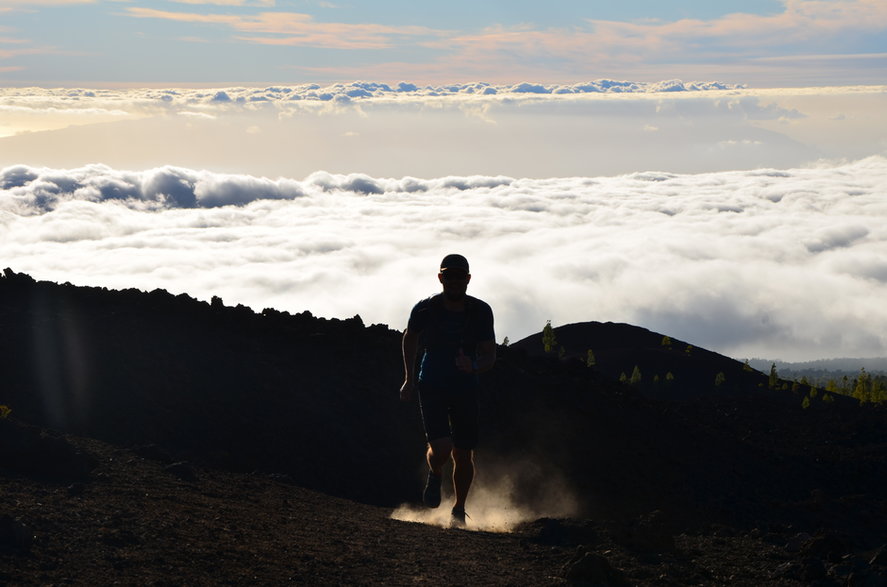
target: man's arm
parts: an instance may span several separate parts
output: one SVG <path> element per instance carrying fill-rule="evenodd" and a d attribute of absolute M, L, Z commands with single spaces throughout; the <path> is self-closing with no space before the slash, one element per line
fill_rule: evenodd
<path fill-rule="evenodd" d="M 496 345 L 494 340 L 479 342 L 477 346 L 476 371 L 478 373 L 483 373 L 493 368 L 496 360 Z"/>
<path fill-rule="evenodd" d="M 400 390 L 400 398 L 404 401 L 408 401 L 412 399 L 415 382 L 415 373 L 416 359 L 418 347 L 419 335 L 407 327 L 402 338 L 402 350 L 404 369 L 404 381 Z"/>

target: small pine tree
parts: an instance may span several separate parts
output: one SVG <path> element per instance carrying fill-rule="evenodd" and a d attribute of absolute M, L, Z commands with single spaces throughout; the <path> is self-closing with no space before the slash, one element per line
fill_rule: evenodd
<path fill-rule="evenodd" d="M 503 340 L 502 345 L 506 347 L 510 344 L 509 338 L 506 335 Z"/>
<path fill-rule="evenodd" d="M 633 369 L 631 377 L 629 381 L 631 385 L 637 385 L 641 383 L 642 377 L 639 367 L 636 364 Z"/>
<path fill-rule="evenodd" d="M 587 352 L 587 356 L 586 363 L 587 367 L 592 367 L 596 365 L 596 358 L 592 349 L 588 349 Z"/>
<path fill-rule="evenodd" d="M 542 340 L 544 348 L 545 353 L 550 353 L 555 347 L 557 343 L 555 334 L 553 329 L 550 322 L 552 321 L 548 320 L 542 332 Z"/>
<path fill-rule="evenodd" d="M 859 376 L 856 379 L 856 383 L 853 390 L 852 397 L 860 401 L 860 403 L 866 403 L 871 401 L 872 380 L 870 375 L 866 372 L 864 368 L 861 368 Z"/>
<path fill-rule="evenodd" d="M 619 380 L 620 383 L 624 384 L 628 382 L 628 377 L 624 371 L 620 373 Z"/>
<path fill-rule="evenodd" d="M 778 375 L 775 363 L 771 363 L 771 367 L 768 382 L 768 387 L 771 389 L 776 389 L 778 382 Z"/>
<path fill-rule="evenodd" d="M 745 359 L 743 367 L 743 370 L 747 372 L 752 372 L 753 368 L 751 367 L 748 359 Z"/>
<path fill-rule="evenodd" d="M 685 350 L 685 352 L 687 355 L 691 355 L 694 349 L 693 345 L 690 345 L 688 344 Z"/>
<path fill-rule="evenodd" d="M 664 336 L 663 337 L 661 341 L 661 346 L 668 347 L 670 348 L 672 344 L 672 340 L 668 335 Z"/>
<path fill-rule="evenodd" d="M 724 384 L 726 380 L 726 375 L 722 372 L 718 372 L 715 378 L 715 385 L 718 389 L 719 388 Z"/>
<path fill-rule="evenodd" d="M 887 402 L 887 387 L 885 387 L 884 376 L 879 376 L 872 379 L 870 398 L 873 403 L 880 404 Z"/>
<path fill-rule="evenodd" d="M 811 405 L 811 401 L 809 396 L 805 396 L 803 400 L 801 405 L 804 410 L 809 409 Z"/>

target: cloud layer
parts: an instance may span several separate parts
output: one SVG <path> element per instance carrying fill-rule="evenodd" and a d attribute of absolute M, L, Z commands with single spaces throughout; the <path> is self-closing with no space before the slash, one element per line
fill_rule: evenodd
<path fill-rule="evenodd" d="M 418 85 L 407 81 L 394 84 L 360 81 L 322 85 L 316 83 L 259 87 L 229 87 L 212 89 L 186 88 L 153 89 L 147 88 L 125 89 L 49 88 L 0 88 L 0 103 L 7 107 L 34 108 L 78 108 L 78 104 L 101 104 L 106 107 L 118 105 L 171 107 L 187 105 L 241 105 L 284 104 L 301 101 L 330 102 L 344 102 L 389 99 L 406 99 L 419 100 L 436 97 L 509 96 L 516 98 L 525 95 L 611 94 L 689 92 L 736 89 L 743 86 L 715 81 L 698 81 L 686 82 L 676 79 L 651 82 L 600 79 L 567 84 L 523 82 L 503 85 L 485 82 L 457 83 L 442 85 Z"/>
<path fill-rule="evenodd" d="M 601 81 L 555 85 L 528 83 L 500 86 L 484 83 L 437 86 L 359 82 L 322 87 L 313 85 L 194 89 L 0 89 L 0 167 L 21 164 L 72 169 L 99 162 L 120 169 L 146 169 L 167 165 L 270 177 L 303 177 L 319 169 L 337 173 L 361 172 L 376 177 L 473 175 L 478 174 L 535 177 L 616 175 L 650 168 L 686 173 L 771 167 L 800 167 L 822 158 L 854 160 L 887 152 L 883 129 L 887 123 L 887 93 L 884 86 L 793 90 L 720 89 L 725 84 L 664 82 L 651 83 Z"/>
<path fill-rule="evenodd" d="M 489 301 L 496 312 L 498 338 L 515 340 L 538 330 L 550 319 L 555 325 L 590 320 L 631 322 L 737 357 L 761 356 L 791 360 L 838 356 L 870 356 L 887 354 L 887 221 L 887 159 L 876 155 L 850 164 L 696 174 L 648 172 L 618 176 L 523 179 L 500 176 L 379 178 L 361 174 L 314 173 L 301 180 L 212 173 L 168 166 L 142 171 L 123 171 L 100 165 L 74 169 L 50 169 L 19 165 L 0 170 L 0 257 L 5 265 L 43 279 L 113 287 L 163 288 L 205 299 L 217 294 L 227 302 L 344 317 L 360 314 L 365 320 L 402 328 L 412 303 L 437 290 L 436 265 L 444 254 L 459 250 L 472 261 L 472 293 Z"/>

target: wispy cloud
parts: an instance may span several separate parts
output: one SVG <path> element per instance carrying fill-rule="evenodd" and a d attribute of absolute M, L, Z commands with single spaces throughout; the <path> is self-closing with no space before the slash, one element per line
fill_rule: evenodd
<path fill-rule="evenodd" d="M 773 52 L 804 55 L 821 48 L 824 41 L 840 37 L 853 38 L 863 33 L 887 32 L 887 4 L 874 0 L 855 0 L 839 2 L 788 0 L 782 13 L 769 16 L 750 14 L 732 14 L 713 20 L 687 19 L 669 22 L 621 22 L 589 19 L 571 29 L 540 29 L 530 26 L 511 27 L 493 26 L 476 33 L 462 33 L 426 43 L 439 49 L 452 48 L 442 60 L 454 68 L 459 67 L 474 71 L 483 71 L 517 62 L 569 71 L 586 71 L 596 67 L 625 68 L 644 63 L 696 63 L 720 60 L 726 63 L 771 56 Z"/>
<path fill-rule="evenodd" d="M 276 1 L 274 0 L 170 0 L 179 4 L 198 5 L 210 5 L 225 6 L 248 7 L 256 6 L 257 7 L 275 7 Z"/>
<path fill-rule="evenodd" d="M 88 71 L 94 76 L 106 71 L 127 79 L 99 81 L 146 82 L 145 76 L 160 76 L 146 58 L 159 45 L 197 41 L 214 44 L 218 51 L 183 51 L 181 61 L 162 68 L 167 79 L 212 83 L 272 80 L 287 72 L 323 82 L 346 79 L 411 80 L 434 83 L 480 79 L 502 83 L 530 78 L 552 82 L 601 77 L 721 79 L 758 85 L 843 85 L 881 82 L 878 70 L 885 49 L 879 39 L 887 35 L 887 5 L 879 0 L 785 0 L 776 14 L 737 13 L 709 19 L 616 21 L 590 18 L 595 12 L 585 3 L 571 3 L 569 19 L 532 22 L 532 15 L 520 26 L 496 19 L 495 12 L 481 11 L 485 19 L 466 18 L 463 22 L 423 20 L 423 10 L 417 9 L 407 25 L 396 24 L 382 8 L 354 21 L 332 15 L 326 2 L 277 2 L 273 0 L 171 0 L 165 3 L 103 2 L 77 11 L 77 18 L 98 22 L 115 18 L 113 29 L 141 35 L 127 60 L 125 71 L 116 66 L 118 55 L 96 55 L 95 61 L 73 69 L 67 56 L 33 65 L 36 71 Z M 44 0 L 38 3 L 15 0 L 5 9 L 40 11 L 53 18 L 51 6 L 85 3 L 89 0 Z M 40 36 L 45 32 L 38 29 L 27 33 L 37 45 L 60 45 L 68 57 L 77 49 L 77 42 Z M 261 53 L 261 59 L 240 59 L 238 53 Z M 225 56 L 202 67 L 200 63 L 210 55 Z M 218 66 L 220 61 L 231 62 L 231 68 Z"/>
<path fill-rule="evenodd" d="M 100 0 L 3 0 L 4 7 L 0 7 L 0 12 L 8 8 L 14 8 L 22 6 L 27 8 L 39 6 L 60 6 L 86 4 L 95 4 Z"/>
<path fill-rule="evenodd" d="M 20 56 L 38 54 L 44 54 L 56 52 L 55 49 L 44 47 L 19 47 L 21 48 L 7 49 L 0 48 L 0 59 L 11 59 Z M 14 44 L 27 44 L 26 40 L 25 41 L 17 42 Z M 1 40 L 0 43 L 4 43 Z"/>
<path fill-rule="evenodd" d="M 787 56 L 768 56 L 754 58 L 759 62 L 795 62 L 814 61 L 818 62 L 837 61 L 837 62 L 859 60 L 887 60 L 887 53 L 853 53 L 849 54 L 803 54 Z"/>
<path fill-rule="evenodd" d="M 252 34 L 252 36 L 240 35 L 235 37 L 244 41 L 268 45 L 309 46 L 313 47 L 343 49 L 382 49 L 392 47 L 398 38 L 435 36 L 443 34 L 427 27 L 413 26 L 400 27 L 377 24 L 358 24 L 316 21 L 311 14 L 284 12 L 265 12 L 254 15 L 208 14 L 174 12 L 130 6 L 127 10 L 132 17 L 159 19 L 191 23 L 224 25 L 240 33 Z"/>
<path fill-rule="evenodd" d="M 733 14 L 709 21 L 689 19 L 663 23 L 622 23 L 590 20 L 595 34 L 610 45 L 620 46 L 620 39 L 626 39 L 630 46 L 642 47 L 648 50 L 686 50 L 701 42 L 714 49 L 745 50 L 758 54 L 771 48 L 788 46 L 795 43 L 821 43 L 825 38 L 847 33 L 876 32 L 887 29 L 887 5 L 876 0 L 824 1 L 786 0 L 784 12 L 775 15 Z"/>

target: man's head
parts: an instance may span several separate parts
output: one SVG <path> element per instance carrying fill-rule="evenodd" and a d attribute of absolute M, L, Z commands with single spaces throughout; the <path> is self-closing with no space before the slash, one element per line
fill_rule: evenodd
<path fill-rule="evenodd" d="M 457 254 L 448 254 L 441 262 L 438 277 L 443 286 L 444 295 L 451 301 L 459 301 L 464 298 L 468 283 L 470 280 L 469 265 L 467 260 L 464 256 Z"/>

